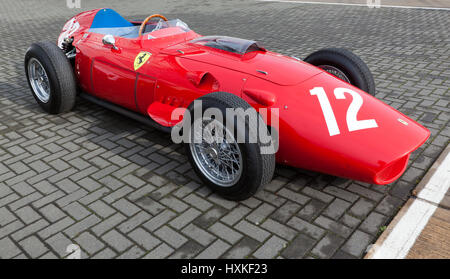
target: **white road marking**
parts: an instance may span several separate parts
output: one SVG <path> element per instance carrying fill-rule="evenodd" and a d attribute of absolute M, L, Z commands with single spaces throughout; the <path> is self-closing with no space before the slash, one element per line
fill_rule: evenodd
<path fill-rule="evenodd" d="M 325 2 L 300 1 L 280 0 L 257 0 L 255 1 L 262 2 L 271 2 L 290 3 L 309 4 L 326 5 L 330 5 L 349 6 L 357 6 L 368 7 L 367 4 L 347 3 Z M 433 7 L 411 6 L 406 6 L 386 5 L 380 5 L 380 8 L 394 8 L 413 9 L 434 10 L 443 10 L 450 11 L 450 8 L 438 7 Z"/>
<path fill-rule="evenodd" d="M 435 211 L 437 207 L 449 189 L 450 185 L 450 151 L 447 154 L 423 189 L 419 193 L 418 197 L 411 205 L 380 246 L 371 248 L 374 252 L 370 258 L 377 259 L 382 259 L 405 258 L 409 251 Z"/>

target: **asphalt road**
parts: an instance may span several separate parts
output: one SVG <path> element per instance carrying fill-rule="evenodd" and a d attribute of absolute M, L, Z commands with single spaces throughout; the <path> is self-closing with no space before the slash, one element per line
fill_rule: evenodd
<path fill-rule="evenodd" d="M 407 199 L 415 186 L 449 141 L 450 61 L 449 12 L 417 9 L 370 9 L 365 7 L 317 5 L 290 3 L 266 3 L 251 1 L 135 1 L 131 4 L 121 1 L 81 1 L 81 9 L 69 9 L 64 0 L 53 0 L 44 2 L 2 0 L 0 7 L 0 258 L 57 258 L 67 256 L 67 245 L 76 244 L 82 248 L 81 257 L 108 258 L 118 257 L 131 258 L 222 258 L 360 258 Z M 30 93 L 24 76 L 23 59 L 27 47 L 35 41 L 56 39 L 65 21 L 79 11 L 106 6 L 112 7 L 129 19 L 142 19 L 149 14 L 158 13 L 182 19 L 200 34 L 220 34 L 259 40 L 269 49 L 285 54 L 303 57 L 323 47 L 347 47 L 366 60 L 375 77 L 378 98 L 426 126 L 433 133 L 428 142 L 412 155 L 409 168 L 397 182 L 387 186 L 377 186 L 286 167 L 278 166 L 272 183 L 256 196 L 240 203 L 226 201 L 213 194 L 198 181 L 179 145 L 172 144 L 169 136 L 90 103 L 79 100 L 73 112 L 57 116 L 45 114 L 37 105 Z"/>

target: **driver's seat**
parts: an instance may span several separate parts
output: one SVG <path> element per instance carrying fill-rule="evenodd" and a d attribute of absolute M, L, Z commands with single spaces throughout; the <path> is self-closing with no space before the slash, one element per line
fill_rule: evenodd
<path fill-rule="evenodd" d="M 90 32 L 101 34 L 108 34 L 119 37 L 130 38 L 137 38 L 138 36 L 140 26 L 134 25 L 128 21 L 115 11 L 111 9 L 102 9 L 97 12 L 94 18 L 89 31 Z"/>

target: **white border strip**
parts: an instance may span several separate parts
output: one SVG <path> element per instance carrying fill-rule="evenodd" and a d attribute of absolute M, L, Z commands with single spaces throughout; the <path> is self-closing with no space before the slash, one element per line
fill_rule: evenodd
<path fill-rule="evenodd" d="M 401 259 L 406 257 L 409 251 L 435 211 L 437 207 L 449 189 L 450 185 L 450 152 L 443 151 L 448 153 L 425 186 L 418 195 L 418 199 L 414 200 L 411 205 L 380 246 L 372 248 L 374 252 L 370 258 L 375 259 Z"/>
<path fill-rule="evenodd" d="M 257 0 L 255 1 L 262 2 L 271 2 L 290 3 L 307 4 L 328 5 L 349 6 L 353 6 L 368 7 L 368 5 L 366 4 L 347 3 L 325 2 L 300 1 L 280 0 Z M 410 6 L 406 6 L 386 5 L 380 5 L 381 8 L 394 8 L 413 9 L 434 10 L 441 10 L 450 11 L 450 8 L 438 7 L 432 7 Z"/>

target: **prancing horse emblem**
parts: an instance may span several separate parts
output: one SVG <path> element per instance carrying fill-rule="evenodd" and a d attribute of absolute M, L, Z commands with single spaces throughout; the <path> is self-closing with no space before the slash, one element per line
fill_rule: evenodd
<path fill-rule="evenodd" d="M 152 54 L 148 52 L 142 51 L 136 56 L 134 63 L 134 69 L 135 71 L 141 67 L 151 56 Z"/>

